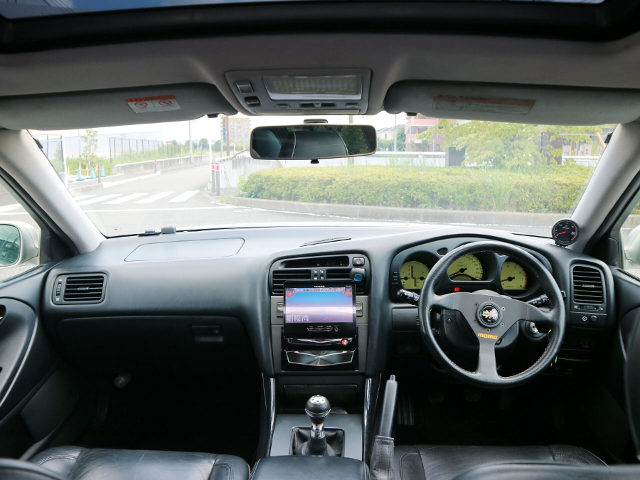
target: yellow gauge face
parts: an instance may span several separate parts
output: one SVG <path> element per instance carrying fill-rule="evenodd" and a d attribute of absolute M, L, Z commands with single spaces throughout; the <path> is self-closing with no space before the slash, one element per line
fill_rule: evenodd
<path fill-rule="evenodd" d="M 478 281 L 483 279 L 483 266 L 479 259 L 474 254 L 467 254 L 455 260 L 448 269 L 448 273 L 451 280 L 458 281 Z"/>
<path fill-rule="evenodd" d="M 528 280 L 526 272 L 521 265 L 513 261 L 506 261 L 503 265 L 501 271 L 501 284 L 504 290 L 522 290 L 526 289 Z"/>
<path fill-rule="evenodd" d="M 403 264 L 400 270 L 400 277 L 403 288 L 408 289 L 422 289 L 425 280 L 429 272 L 429 268 L 422 263 L 417 261 L 410 261 Z"/>

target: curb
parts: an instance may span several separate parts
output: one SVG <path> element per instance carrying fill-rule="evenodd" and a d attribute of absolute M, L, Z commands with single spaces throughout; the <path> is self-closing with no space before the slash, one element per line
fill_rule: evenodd
<path fill-rule="evenodd" d="M 311 203 L 236 197 L 226 198 L 226 203 L 253 208 L 258 208 L 281 212 L 309 213 L 330 216 L 355 218 L 375 220 L 388 220 L 443 224 L 480 225 L 493 225 L 503 227 L 515 226 L 538 227 L 550 227 L 559 219 L 566 218 L 569 214 L 537 214 L 514 212 L 497 212 L 446 210 L 437 210 L 406 208 L 352 205 Z"/>
<path fill-rule="evenodd" d="M 69 188 L 68 191 L 73 194 L 97 189 L 101 189 L 104 188 L 104 183 L 97 183 L 95 184 L 87 185 L 74 188 Z"/>

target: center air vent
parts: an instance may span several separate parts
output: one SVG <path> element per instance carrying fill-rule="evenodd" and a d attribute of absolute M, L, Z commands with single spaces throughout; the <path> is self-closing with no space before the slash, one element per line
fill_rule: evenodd
<path fill-rule="evenodd" d="M 598 268 L 582 265 L 575 265 L 572 271 L 572 284 L 573 304 L 599 305 L 604 303 L 604 296 L 603 277 L 601 272 Z"/>
<path fill-rule="evenodd" d="M 98 303 L 103 301 L 106 281 L 106 275 L 102 274 L 84 274 L 80 275 L 62 275 L 57 278 L 54 287 L 53 297 L 56 304 L 85 303 Z"/>
<path fill-rule="evenodd" d="M 272 293 L 275 295 L 283 295 L 284 291 L 284 281 L 311 280 L 311 270 L 305 269 L 287 269 L 285 270 L 277 270 L 273 271 L 272 282 Z"/>
<path fill-rule="evenodd" d="M 289 258 L 278 261 L 271 268 L 271 294 L 277 296 L 284 295 L 284 283 L 288 281 L 305 281 L 316 280 L 320 282 L 324 281 L 353 282 L 352 271 L 356 272 L 363 280 L 359 282 L 354 282 L 356 287 L 356 295 L 366 295 L 369 282 L 368 275 L 370 268 L 367 258 L 361 254 L 344 254 L 340 255 L 328 255 L 322 256 Z"/>

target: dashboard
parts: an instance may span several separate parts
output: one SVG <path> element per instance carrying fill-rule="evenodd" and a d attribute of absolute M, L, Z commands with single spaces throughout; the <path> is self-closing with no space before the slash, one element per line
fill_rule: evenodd
<path fill-rule="evenodd" d="M 253 364 L 267 376 L 280 375 L 274 353 L 274 327 L 282 328 L 277 308 L 283 297 L 280 274 L 316 275 L 319 280 L 348 279 L 356 281 L 356 292 L 359 359 L 356 374 L 368 377 L 383 372 L 391 355 L 398 354 L 390 340 L 399 331 L 416 331 L 416 308 L 398 299 L 397 291 L 404 288 L 418 293 L 430 269 L 444 255 L 462 244 L 482 240 L 500 241 L 520 246 L 539 259 L 555 278 L 566 298 L 567 324 L 577 329 L 575 338 L 567 336 L 565 347 L 580 350 L 596 343 L 602 331 L 613 326 L 614 293 L 612 275 L 605 263 L 555 245 L 552 240 L 478 229 L 395 224 L 382 224 L 237 228 L 106 239 L 96 251 L 60 262 L 48 275 L 42 299 L 44 326 L 69 360 L 87 369 L 114 371 L 142 364 L 149 368 L 207 368 L 214 370 Z M 534 300 L 543 293 L 535 276 L 526 267 L 509 258 L 489 251 L 460 258 L 449 269 L 449 280 L 441 287 L 450 292 L 486 289 L 527 301 Z M 94 302 L 63 303 L 65 281 L 87 275 L 103 284 L 103 296 Z M 579 289 L 578 279 L 591 277 L 602 286 L 597 303 L 587 305 Z M 169 244 L 166 257 L 156 255 L 136 256 L 131 253 L 159 244 Z M 193 258 L 189 245 L 201 245 L 201 258 Z M 401 317 L 408 320 L 404 323 L 395 321 Z"/>

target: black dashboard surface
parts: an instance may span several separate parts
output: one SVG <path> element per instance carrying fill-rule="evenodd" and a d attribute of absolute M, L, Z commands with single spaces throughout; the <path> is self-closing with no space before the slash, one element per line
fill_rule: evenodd
<path fill-rule="evenodd" d="M 406 249 L 429 251 L 434 260 L 443 246 L 450 250 L 464 243 L 475 240 L 496 240 L 524 247 L 538 256 L 552 272 L 561 290 L 570 291 L 571 266 L 577 261 L 597 266 L 603 272 L 606 288 L 609 325 L 613 320 L 613 283 L 609 268 L 601 262 L 554 245 L 551 240 L 480 229 L 393 224 L 372 224 L 363 226 L 309 226 L 236 228 L 146 236 L 134 236 L 107 239 L 95 252 L 66 259 L 49 272 L 42 299 L 43 320 L 53 339 L 60 344 L 65 331 L 58 325 L 73 319 L 95 320 L 103 325 L 112 324 L 114 329 L 142 320 L 146 328 L 153 328 L 148 319 L 156 317 L 158 322 L 174 317 L 184 318 L 236 319 L 244 325 L 259 368 L 266 376 L 275 374 L 271 351 L 269 270 L 274 261 L 288 257 L 354 253 L 366 255 L 370 262 L 368 359 L 366 369 L 366 376 L 378 374 L 384 369 L 389 353 L 393 307 L 400 305 L 390 297 L 392 261 Z M 244 243 L 234 256 L 220 256 L 213 252 L 200 258 L 150 258 L 140 262 L 132 261 L 130 255 L 143 245 L 218 240 L 243 239 Z M 54 289 L 57 276 L 70 274 L 101 273 L 106 275 L 105 299 L 99 303 L 54 305 Z M 303 246 L 305 243 L 346 237 L 340 241 Z M 154 252 L 175 251 L 155 246 Z"/>

